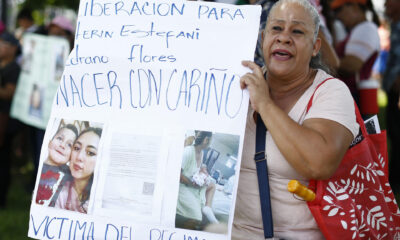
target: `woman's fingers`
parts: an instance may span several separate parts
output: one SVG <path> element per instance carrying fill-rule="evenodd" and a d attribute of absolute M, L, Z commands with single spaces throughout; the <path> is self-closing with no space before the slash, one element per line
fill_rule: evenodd
<path fill-rule="evenodd" d="M 246 67 L 250 68 L 255 76 L 263 78 L 263 72 L 261 68 L 255 63 L 251 61 L 242 61 L 242 65 Z"/>
<path fill-rule="evenodd" d="M 241 89 L 247 88 L 248 85 L 252 84 L 253 81 L 254 83 L 254 77 L 252 73 L 247 73 L 241 77 L 240 81 L 240 85 Z"/>

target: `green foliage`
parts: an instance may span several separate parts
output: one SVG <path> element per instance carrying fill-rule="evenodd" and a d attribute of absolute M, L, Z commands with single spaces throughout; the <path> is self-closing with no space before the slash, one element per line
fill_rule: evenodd
<path fill-rule="evenodd" d="M 74 10 L 78 10 L 80 0 L 27 0 L 20 6 L 23 7 L 27 7 L 31 9 L 36 9 L 40 10 L 45 8 L 47 6 L 55 6 L 69 8 Z"/>

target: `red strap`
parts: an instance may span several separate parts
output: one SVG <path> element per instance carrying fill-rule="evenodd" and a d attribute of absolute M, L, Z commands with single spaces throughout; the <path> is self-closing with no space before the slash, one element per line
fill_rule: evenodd
<path fill-rule="evenodd" d="M 355 112 L 356 116 L 356 120 L 360 127 L 362 132 L 363 136 L 367 136 L 368 135 L 365 127 L 364 122 L 362 118 L 359 110 L 357 105 L 354 100 Z M 315 88 L 314 92 L 310 98 L 310 99 L 307 105 L 306 113 L 308 113 L 308 112 L 312 105 L 314 94 L 315 96 L 315 93 L 320 86 L 328 80 L 332 79 L 336 79 L 332 77 L 324 80 Z"/>
<path fill-rule="evenodd" d="M 315 94 L 315 93 L 320 86 L 328 80 L 333 79 L 335 78 L 332 77 L 330 78 L 328 78 L 324 80 L 315 88 L 314 92 L 310 98 L 310 99 L 307 105 L 306 113 L 308 113 L 308 112 L 312 105 L 313 98 Z"/>

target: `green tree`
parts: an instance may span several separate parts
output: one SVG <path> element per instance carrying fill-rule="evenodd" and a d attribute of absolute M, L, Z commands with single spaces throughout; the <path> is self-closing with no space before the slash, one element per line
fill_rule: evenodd
<path fill-rule="evenodd" d="M 27 0 L 20 6 L 22 7 L 26 7 L 32 9 L 43 9 L 47 6 L 55 6 L 69 8 L 74 10 L 78 10 L 80 0 Z"/>

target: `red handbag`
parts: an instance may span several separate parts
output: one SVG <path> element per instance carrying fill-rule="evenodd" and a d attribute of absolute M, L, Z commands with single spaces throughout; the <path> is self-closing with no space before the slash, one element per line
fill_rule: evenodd
<path fill-rule="evenodd" d="M 386 132 L 384 131 L 378 134 L 368 134 L 356 104 L 355 103 L 357 121 L 361 128 L 361 132 L 346 153 L 334 175 L 327 180 L 310 180 L 309 188 L 315 191 L 316 195 L 315 199 L 307 203 L 321 231 L 326 239 L 400 239 L 400 212 L 393 193 L 388 181 L 388 161 L 386 139 Z M 313 95 L 307 108 L 307 112 L 312 104 Z M 325 79 L 317 88 L 326 81 Z"/>

